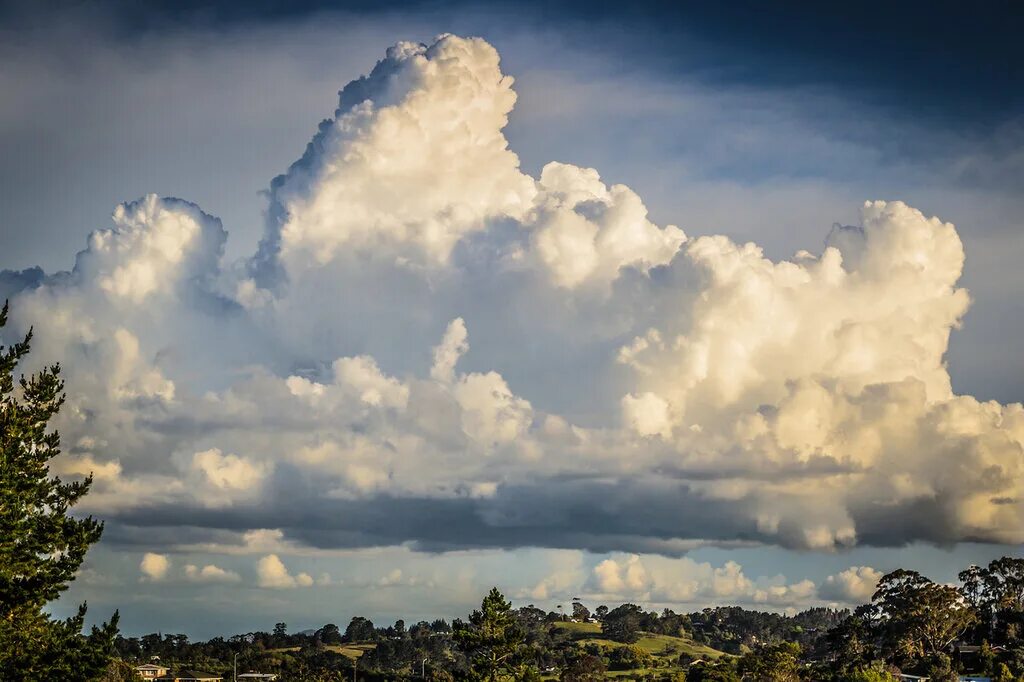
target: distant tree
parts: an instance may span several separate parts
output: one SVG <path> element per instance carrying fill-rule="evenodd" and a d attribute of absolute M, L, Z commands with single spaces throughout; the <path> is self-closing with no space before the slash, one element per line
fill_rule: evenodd
<path fill-rule="evenodd" d="M 454 628 L 454 640 L 465 654 L 469 662 L 472 679 L 491 681 L 509 679 L 521 679 L 526 649 L 524 645 L 524 632 L 509 603 L 497 588 L 493 588 L 482 601 L 481 608 L 470 615 L 468 623 L 457 622 Z"/>
<path fill-rule="evenodd" d="M 582 654 L 574 657 L 569 664 L 563 671 L 559 679 L 563 682 L 597 682 L 605 679 L 606 666 L 601 657 L 588 654 Z"/>
<path fill-rule="evenodd" d="M 67 512 L 88 492 L 92 481 L 91 475 L 81 482 L 65 483 L 49 474 L 48 461 L 60 453 L 60 436 L 48 426 L 65 401 L 59 365 L 48 366 L 27 378 L 13 379 L 19 362 L 29 353 L 32 331 L 22 341 L 0 348 L 0 536 L 0 679 L 10 682 L 33 680 L 90 680 L 103 674 L 108 665 L 117 632 L 118 614 L 87 637 L 81 634 L 87 607 L 82 603 L 76 616 L 65 620 L 52 620 L 42 608 L 66 589 L 84 560 L 88 547 L 100 539 L 103 525 L 91 517 L 76 519 Z M 8 310 L 6 302 L 0 312 L 0 331 L 6 326 Z"/>
<path fill-rule="evenodd" d="M 1016 678 L 1006 663 L 999 663 L 992 679 L 995 682 L 1015 682 Z"/>
<path fill-rule="evenodd" d="M 326 645 L 333 645 L 342 643 L 343 639 L 342 635 L 337 625 L 331 623 L 326 624 L 315 632 L 314 639 Z"/>
<path fill-rule="evenodd" d="M 843 672 L 863 669 L 873 661 L 878 653 L 875 646 L 874 621 L 877 612 L 872 605 L 862 605 L 856 609 L 854 613 L 834 627 L 828 630 L 822 638 L 819 645 L 826 657 L 831 659 L 835 670 Z"/>
<path fill-rule="evenodd" d="M 109 662 L 107 667 L 99 678 L 97 678 L 97 682 L 136 682 L 139 678 L 134 666 L 127 662 L 120 659 L 114 659 Z"/>
<path fill-rule="evenodd" d="M 615 670 L 629 670 L 645 668 L 653 666 L 653 656 L 648 652 L 640 647 L 629 645 L 617 647 L 610 652 L 609 657 L 609 666 Z"/>
<path fill-rule="evenodd" d="M 539 629 L 546 626 L 547 621 L 545 612 L 531 604 L 527 606 L 519 608 L 516 612 L 517 617 L 525 629 L 530 630 Z"/>
<path fill-rule="evenodd" d="M 273 636 L 280 638 L 287 636 L 287 626 L 285 622 L 276 623 L 273 629 Z"/>
<path fill-rule="evenodd" d="M 605 636 L 615 641 L 630 644 L 636 642 L 639 638 L 640 624 L 643 611 L 636 604 L 623 604 L 610 611 L 604 616 L 602 629 Z"/>
<path fill-rule="evenodd" d="M 572 619 L 584 622 L 590 618 L 590 611 L 585 605 L 578 601 L 573 601 Z"/>
<path fill-rule="evenodd" d="M 376 630 L 372 622 L 367 618 L 360 616 L 355 616 L 351 620 L 346 629 L 343 639 L 346 642 L 364 642 L 376 640 Z"/>
<path fill-rule="evenodd" d="M 840 682 L 898 682 L 898 678 L 883 666 L 877 664 L 865 667 L 857 668 L 840 677 Z"/>
<path fill-rule="evenodd" d="M 962 584 L 961 592 L 979 615 L 979 631 L 996 641 L 1009 642 L 1017 637 L 1024 626 L 1024 558 L 1003 557 L 992 561 L 986 568 L 972 566 L 958 574 Z"/>
<path fill-rule="evenodd" d="M 657 633 L 673 636 L 679 636 L 684 633 L 690 624 L 688 617 L 682 614 L 678 614 L 666 607 L 658 620 Z"/>
<path fill-rule="evenodd" d="M 720 661 L 712 663 L 704 663 L 693 665 L 688 669 L 686 676 L 686 682 L 740 682 L 741 678 L 730 662 L 726 661 Z"/>
<path fill-rule="evenodd" d="M 788 642 L 765 647 L 760 650 L 746 654 L 741 658 L 738 664 L 738 671 L 755 682 L 798 682 L 801 678 L 801 669 L 800 660 L 801 650 L 798 644 Z"/>
<path fill-rule="evenodd" d="M 599 621 L 603 621 L 610 609 L 605 605 L 599 605 L 595 610 L 595 616 Z"/>
<path fill-rule="evenodd" d="M 925 669 L 925 676 L 933 682 L 958 682 L 959 676 L 955 669 L 949 656 L 943 653 L 939 653 L 930 656 Z"/>

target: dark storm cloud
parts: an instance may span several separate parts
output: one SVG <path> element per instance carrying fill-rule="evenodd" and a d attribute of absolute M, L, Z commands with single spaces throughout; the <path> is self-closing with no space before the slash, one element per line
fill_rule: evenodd
<path fill-rule="evenodd" d="M 156 528 L 153 538 L 173 537 L 173 528 L 185 528 L 186 535 L 176 543 L 215 542 L 223 531 L 241 532 L 263 528 L 282 529 L 286 539 L 321 549 L 345 549 L 409 544 L 420 551 L 435 552 L 488 548 L 513 548 L 525 546 L 583 549 L 595 552 L 624 551 L 682 554 L 685 550 L 671 540 L 691 537 L 724 544 L 767 540 L 751 521 L 744 501 L 714 502 L 683 485 L 652 480 L 609 482 L 582 480 L 545 481 L 534 485 L 500 486 L 494 498 L 421 498 L 384 495 L 352 500 L 330 499 L 279 469 L 275 486 L 257 503 L 236 505 L 227 509 L 182 508 L 177 506 L 156 506 L 112 514 L 116 529 L 109 541 L 135 545 Z"/>

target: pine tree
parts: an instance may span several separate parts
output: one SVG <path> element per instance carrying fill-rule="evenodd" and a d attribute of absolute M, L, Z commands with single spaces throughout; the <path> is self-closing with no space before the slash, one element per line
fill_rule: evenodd
<path fill-rule="evenodd" d="M 526 659 L 525 634 L 510 606 L 496 586 L 482 601 L 481 608 L 470 615 L 468 624 L 459 621 L 454 628 L 454 638 L 469 660 L 473 679 L 490 681 L 512 679 L 522 679 L 531 669 Z"/>
<path fill-rule="evenodd" d="M 23 340 L 8 347 L 0 344 L 0 679 L 10 682 L 37 680 L 91 680 L 102 674 L 109 661 L 109 655 L 117 628 L 117 612 L 109 622 L 86 636 L 81 633 L 87 606 L 81 605 L 76 616 L 65 620 L 52 620 L 42 609 L 65 590 L 82 563 L 89 546 L 99 540 L 103 525 L 91 517 L 77 519 L 68 515 L 69 510 L 88 492 L 92 477 L 69 484 L 49 475 L 48 461 L 60 453 L 60 435 L 47 427 L 64 402 L 63 385 L 57 363 L 15 383 L 14 375 L 19 362 L 29 353 L 32 330 Z M 5 303 L 0 314 L 0 331 L 6 325 L 9 306 Z"/>

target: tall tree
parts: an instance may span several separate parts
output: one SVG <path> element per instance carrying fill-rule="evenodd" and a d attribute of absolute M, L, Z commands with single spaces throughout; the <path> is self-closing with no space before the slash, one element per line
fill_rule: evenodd
<path fill-rule="evenodd" d="M 60 436 L 48 426 L 65 401 L 59 365 L 55 364 L 15 381 L 17 365 L 29 353 L 32 331 L 11 346 L 0 345 L 0 679 L 10 682 L 34 680 L 89 680 L 105 672 L 117 630 L 117 613 L 102 628 L 93 628 L 90 637 L 81 634 L 87 607 L 81 605 L 76 616 L 63 621 L 51 619 L 42 608 L 66 589 L 82 563 L 89 546 L 99 540 L 103 524 L 90 517 L 75 519 L 68 512 L 89 490 L 92 478 L 69 484 L 49 475 L 48 461 L 60 453 Z M 0 312 L 0 331 L 7 325 L 8 309 L 6 302 Z"/>
<path fill-rule="evenodd" d="M 623 604 L 608 612 L 602 622 L 603 634 L 609 639 L 628 644 L 635 643 L 639 638 L 641 618 L 644 614 L 641 608 L 634 604 Z"/>
<path fill-rule="evenodd" d="M 364 642 L 376 640 L 376 630 L 372 622 L 367 618 L 360 616 L 355 616 L 351 620 L 345 631 L 343 639 L 346 642 Z"/>
<path fill-rule="evenodd" d="M 510 602 L 506 602 L 501 592 L 495 586 L 482 601 L 481 608 L 470 615 L 468 623 L 458 622 L 454 629 L 454 639 L 467 656 L 475 679 L 491 681 L 509 679 L 519 679 L 523 678 L 527 650 L 524 645 L 525 633 L 511 607 Z"/>
<path fill-rule="evenodd" d="M 1018 638 L 1024 622 L 1024 558 L 1003 557 L 992 561 L 985 569 L 973 566 L 959 574 L 963 585 L 962 590 L 978 611 L 983 623 L 988 629 L 993 638 L 999 641 L 1009 641 Z"/>
<path fill-rule="evenodd" d="M 900 658 L 913 661 L 942 654 L 954 640 L 976 621 L 975 611 L 958 590 L 952 587 L 935 583 L 916 572 L 900 569 L 882 577 L 871 601 L 878 619 L 881 637 L 890 658 Z"/>

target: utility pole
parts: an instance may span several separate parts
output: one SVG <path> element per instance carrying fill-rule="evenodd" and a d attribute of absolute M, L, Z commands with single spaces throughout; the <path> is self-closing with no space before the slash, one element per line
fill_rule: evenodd
<path fill-rule="evenodd" d="M 234 682 L 237 682 L 237 659 L 239 653 L 235 652 L 233 660 L 233 678 Z"/>
<path fill-rule="evenodd" d="M 425 665 L 426 659 L 421 660 L 421 676 L 425 681 Z"/>

